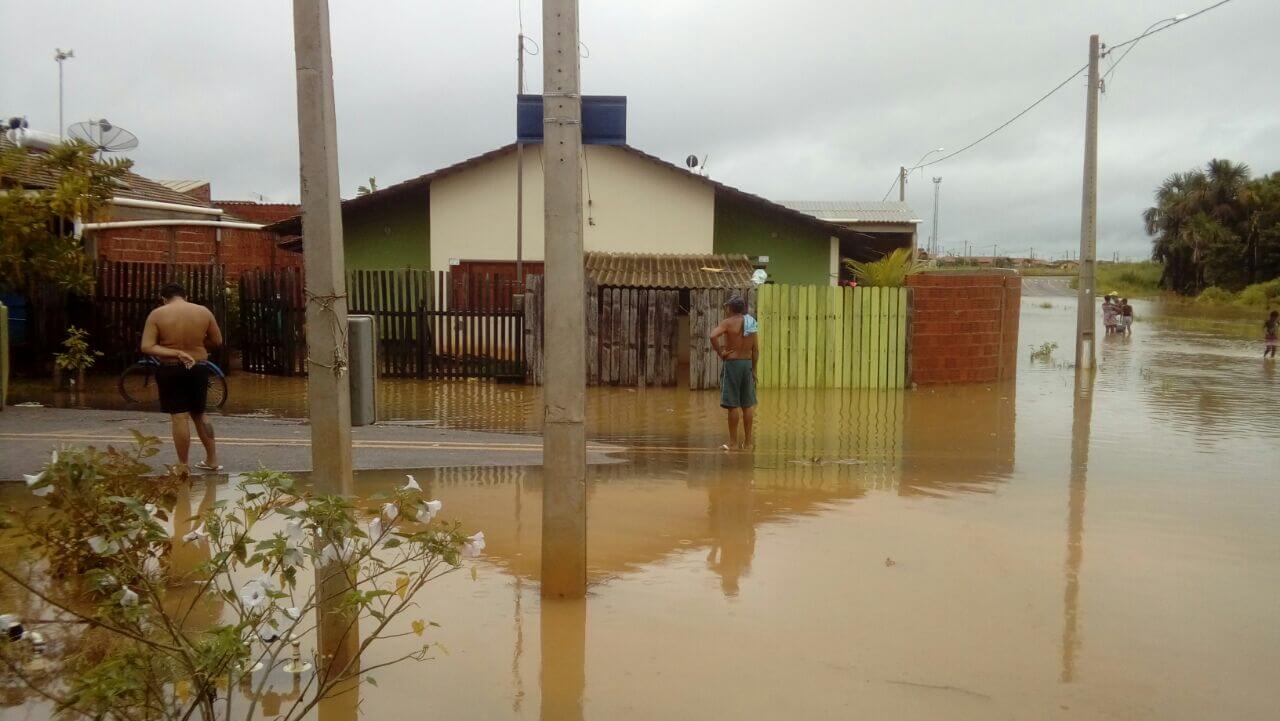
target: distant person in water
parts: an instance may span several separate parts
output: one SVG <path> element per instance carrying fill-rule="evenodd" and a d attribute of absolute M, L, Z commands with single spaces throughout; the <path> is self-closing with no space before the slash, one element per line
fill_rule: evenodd
<path fill-rule="evenodd" d="M 1118 315 L 1118 305 L 1111 295 L 1105 295 L 1102 307 L 1102 315 L 1106 334 L 1112 334 L 1116 332 L 1117 319 Z"/>
<path fill-rule="evenodd" d="M 1119 307 L 1118 328 L 1119 332 L 1125 335 L 1130 335 L 1133 318 L 1133 309 L 1127 298 L 1120 300 Z"/>
<path fill-rule="evenodd" d="M 729 442 L 721 447 L 725 450 L 748 448 L 754 443 L 753 431 L 754 409 L 756 405 L 756 366 L 758 358 L 758 324 L 752 316 L 746 314 L 746 301 L 736 294 L 725 305 L 726 316 L 710 333 L 711 345 L 723 362 L 721 382 L 722 386 L 721 405 L 728 413 Z M 741 421 L 743 433 L 739 436 L 739 421 Z"/>
<path fill-rule="evenodd" d="M 1263 325 L 1264 333 L 1264 344 L 1265 342 L 1263 357 L 1275 359 L 1278 340 L 1280 337 L 1280 311 L 1272 311 Z"/>

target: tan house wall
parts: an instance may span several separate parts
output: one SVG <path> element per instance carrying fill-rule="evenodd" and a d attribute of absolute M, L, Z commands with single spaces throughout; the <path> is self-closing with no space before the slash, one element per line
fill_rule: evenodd
<path fill-rule="evenodd" d="M 663 167 L 620 149 L 606 146 L 587 146 L 583 181 L 584 211 L 584 248 L 589 251 L 664 253 L 713 253 L 715 203 L 713 187 L 678 170 Z M 515 260 L 516 157 L 512 152 L 477 166 L 434 180 L 431 187 L 430 259 L 433 270 L 448 270 L 451 260 Z M 543 185 L 539 146 L 525 149 L 524 168 L 524 259 L 544 259 L 543 214 Z M 588 182 L 592 204 L 586 204 Z"/>

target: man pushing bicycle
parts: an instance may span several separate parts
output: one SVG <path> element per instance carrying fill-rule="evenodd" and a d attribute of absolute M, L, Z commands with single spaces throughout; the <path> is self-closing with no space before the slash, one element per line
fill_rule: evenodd
<path fill-rule="evenodd" d="M 171 282 L 161 289 L 162 306 L 152 311 L 146 320 L 141 343 L 141 351 L 158 359 L 160 364 L 155 374 L 161 409 L 171 416 L 172 435 L 179 463 L 185 467 L 188 463 L 190 440 L 189 420 L 195 423 L 196 431 L 206 451 L 206 460 L 196 464 L 197 468 L 210 471 L 222 470 L 217 461 L 215 440 L 212 427 L 205 417 L 209 370 L 202 362 L 208 358 L 208 348 L 220 346 L 223 341 L 216 319 L 208 308 L 186 300 L 183 287 Z"/>

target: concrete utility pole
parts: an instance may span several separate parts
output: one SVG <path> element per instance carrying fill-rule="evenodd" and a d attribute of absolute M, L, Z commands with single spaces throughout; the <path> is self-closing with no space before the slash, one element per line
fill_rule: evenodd
<path fill-rule="evenodd" d="M 900 202 L 905 202 L 905 189 L 907 170 L 905 166 L 900 166 L 899 181 L 899 198 Z"/>
<path fill-rule="evenodd" d="M 935 187 L 932 226 L 932 238 L 930 250 L 930 255 L 931 259 L 936 258 L 939 253 L 941 246 L 940 240 L 938 232 L 939 226 L 939 197 L 941 177 L 933 177 L 933 182 Z"/>
<path fill-rule="evenodd" d="M 1090 36 L 1082 204 L 1082 211 L 1077 304 L 1077 330 L 1075 360 L 1077 369 L 1093 368 L 1095 364 L 1095 288 L 1097 209 L 1097 142 L 1098 98 L 1100 87 L 1099 64 L 1099 38 L 1097 34 Z"/>
<path fill-rule="evenodd" d="M 580 598 L 586 594 L 586 459 L 584 426 L 585 404 L 585 332 L 581 110 L 579 71 L 578 0 L 543 0 L 544 113 L 545 301 L 544 387 L 543 498 L 541 593 L 544 598 Z"/>
<path fill-rule="evenodd" d="M 517 191 L 516 206 L 516 280 L 517 288 L 523 289 L 524 285 L 523 264 L 523 155 L 524 147 L 522 142 L 517 138 L 516 151 L 516 187 Z M 524 39 L 522 31 L 518 33 L 517 54 L 517 98 L 524 93 L 524 56 L 523 47 Z"/>
<path fill-rule="evenodd" d="M 308 396 L 311 431 L 312 478 L 319 494 L 348 494 L 352 492 L 352 469 L 349 388 L 347 374 L 347 308 L 345 282 L 328 5 L 327 0 L 293 0 L 301 186 L 301 202 L 307 300 L 305 317 L 308 360 Z M 359 638 L 355 622 L 334 611 L 348 585 L 347 575 L 332 564 L 323 569 L 317 568 L 317 582 L 322 580 L 318 618 L 321 670 L 342 668 L 358 648 Z"/>

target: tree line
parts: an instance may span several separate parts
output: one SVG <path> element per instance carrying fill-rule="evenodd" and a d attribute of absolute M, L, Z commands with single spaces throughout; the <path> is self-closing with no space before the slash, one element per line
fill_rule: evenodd
<path fill-rule="evenodd" d="M 1249 165 L 1214 158 L 1203 167 L 1169 175 L 1155 192 L 1155 204 L 1143 212 L 1146 230 L 1153 240 L 1153 259 L 1163 264 L 1161 287 L 1183 294 L 1195 294 L 1211 286 L 1232 290 L 1280 277 L 1280 172 L 1251 178 Z"/>

